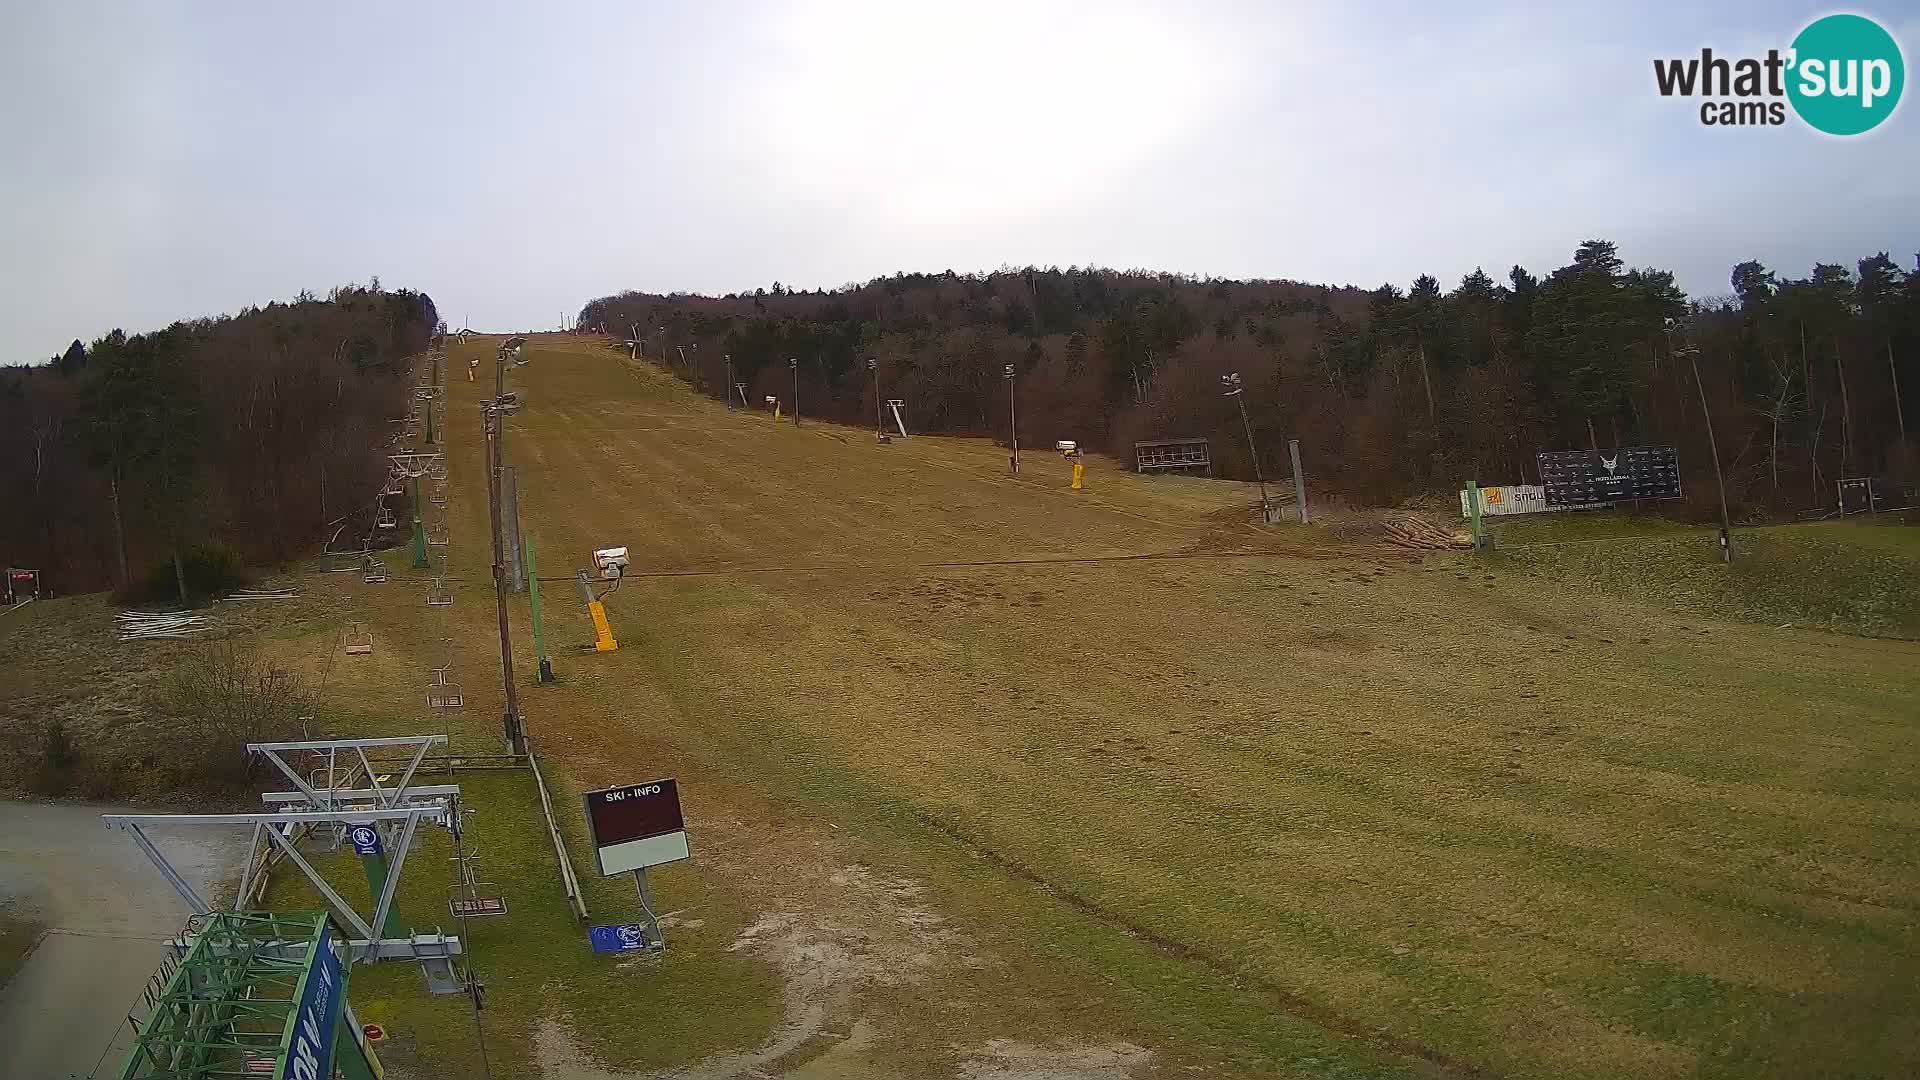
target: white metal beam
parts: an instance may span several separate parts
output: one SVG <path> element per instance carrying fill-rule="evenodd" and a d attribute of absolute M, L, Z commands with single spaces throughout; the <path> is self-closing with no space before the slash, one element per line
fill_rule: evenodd
<path fill-rule="evenodd" d="M 388 737 L 353 739 L 317 740 L 267 743 L 249 743 L 246 748 L 250 751 L 324 750 L 349 747 L 378 747 L 411 745 L 424 741 L 433 744 L 445 743 L 448 737 L 444 734 L 436 735 Z"/>
<path fill-rule="evenodd" d="M 143 825 L 251 825 L 257 823 L 337 823 L 358 824 L 380 821 L 403 821 L 411 815 L 426 810 L 433 811 L 435 823 L 445 826 L 452 812 L 446 803 L 437 800 L 434 805 L 419 807 L 305 811 L 194 815 L 102 815 L 102 820 L 110 827 L 126 829 Z"/>
<path fill-rule="evenodd" d="M 336 805 L 378 803 L 394 794 L 390 790 L 357 788 L 332 791 L 331 796 Z M 405 796 L 410 799 L 429 799 L 455 796 L 461 792 L 458 784 L 424 785 L 406 791 Z M 263 802 L 274 805 L 308 802 L 308 796 L 300 791 L 265 792 L 260 796 Z M 405 809 L 405 806 L 382 806 L 383 809 Z"/>
<path fill-rule="evenodd" d="M 276 830 L 268 829 L 268 836 L 303 872 L 309 880 L 334 908 L 335 912 L 354 929 L 369 938 L 377 938 L 377 934 L 299 853 L 296 846 Z"/>

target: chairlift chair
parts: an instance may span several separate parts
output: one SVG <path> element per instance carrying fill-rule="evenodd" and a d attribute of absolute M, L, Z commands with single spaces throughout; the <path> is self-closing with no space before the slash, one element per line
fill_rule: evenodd
<path fill-rule="evenodd" d="M 450 606 L 453 602 L 453 596 L 450 587 L 443 577 L 436 576 L 431 582 L 427 604 L 431 606 Z"/>
<path fill-rule="evenodd" d="M 429 466 L 428 473 L 429 478 L 435 481 L 446 481 L 448 474 L 447 466 L 444 456 L 434 458 Z"/>
<path fill-rule="evenodd" d="M 380 560 L 369 556 L 363 564 L 363 584 L 377 584 L 387 581 L 384 567 L 384 563 Z"/>
<path fill-rule="evenodd" d="M 460 684 L 452 681 L 429 685 L 426 692 L 426 700 L 429 707 L 439 709 L 461 709 L 464 705 L 464 698 Z"/>
<path fill-rule="evenodd" d="M 456 709 L 464 707 L 464 698 L 461 685 L 452 679 L 452 640 L 443 638 L 442 664 L 430 670 L 426 696 L 429 707 L 444 709 Z"/>
<path fill-rule="evenodd" d="M 379 529 L 392 529 L 397 527 L 397 520 L 393 510 L 382 505 L 376 508 L 375 524 Z"/>
<path fill-rule="evenodd" d="M 443 507 L 448 504 L 449 494 L 445 480 L 436 480 L 433 485 L 430 492 L 430 500 L 434 505 Z"/>
<path fill-rule="evenodd" d="M 341 533 L 347 528 L 349 518 L 343 517 L 333 522 L 334 528 L 323 548 L 322 555 L 327 556 L 348 556 L 357 557 L 365 553 L 359 550 L 342 549 L 336 546 Z"/>
<path fill-rule="evenodd" d="M 450 528 L 444 520 L 436 520 L 427 525 L 425 534 L 427 543 L 434 545 L 444 545 L 450 543 Z"/>
<path fill-rule="evenodd" d="M 372 653 L 373 649 L 372 635 L 359 623 L 351 623 L 346 631 L 344 650 L 348 655 L 367 655 Z"/>

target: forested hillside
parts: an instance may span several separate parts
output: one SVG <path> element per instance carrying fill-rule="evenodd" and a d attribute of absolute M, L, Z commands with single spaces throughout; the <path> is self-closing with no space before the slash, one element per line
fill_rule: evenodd
<path fill-rule="evenodd" d="M 909 421 L 924 430 L 1006 436 L 1005 364 L 1016 365 L 1021 442 L 1039 447 L 1069 437 L 1128 460 L 1136 438 L 1206 435 L 1227 475 L 1253 475 L 1233 403 L 1220 394 L 1220 375 L 1240 371 L 1267 475 L 1280 475 L 1289 437 L 1299 439 L 1316 482 L 1361 502 L 1384 503 L 1461 484 L 1533 481 L 1538 450 L 1666 443 L 1680 447 L 1691 512 L 1706 514 L 1714 488 L 1701 403 L 1686 350 L 1697 359 L 1737 515 L 1830 505 L 1838 476 L 1912 474 L 1911 450 L 1902 450 L 1920 385 L 1920 281 L 1882 254 L 1788 279 L 1752 261 L 1732 268 L 1729 296 L 1690 300 L 1663 269 L 1627 269 L 1612 242 L 1582 243 L 1568 265 L 1540 275 L 1515 265 L 1501 281 L 1477 269 L 1449 290 L 1430 276 L 1369 291 L 1277 281 L 1233 281 L 1094 269 L 1011 269 L 985 275 L 901 274 L 822 293 L 773 289 L 722 297 L 625 293 L 588 302 L 577 325 L 639 340 L 648 356 L 663 356 L 706 392 L 719 395 L 727 358 L 751 400 L 793 394 L 788 358 L 799 359 L 801 405 L 806 414 L 872 424 L 875 404 L 866 358 L 878 358 L 883 396 L 906 398 Z"/>
<path fill-rule="evenodd" d="M 45 570 L 49 586 L 63 593 L 116 586 L 164 574 L 176 555 L 210 542 L 225 544 L 249 562 L 281 560 L 309 549 L 330 521 L 366 509 L 385 476 L 389 418 L 405 415 L 412 385 L 404 359 L 426 347 L 439 319 L 425 293 L 381 290 L 374 286 L 337 288 L 324 300 L 309 297 L 131 336 L 117 330 L 87 345 L 76 339 L 64 354 L 35 367 L 0 368 L 0 494 L 10 511 L 0 518 L 0 560 Z"/>

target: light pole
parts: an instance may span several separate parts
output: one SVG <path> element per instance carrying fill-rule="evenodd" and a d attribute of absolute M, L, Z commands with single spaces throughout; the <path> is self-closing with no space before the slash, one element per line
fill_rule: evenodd
<path fill-rule="evenodd" d="M 696 390 L 702 390 L 704 386 L 699 368 L 698 353 L 698 343 L 694 342 L 688 346 L 693 352 L 693 359 L 689 366 L 689 373 Z"/>
<path fill-rule="evenodd" d="M 1257 448 L 1254 441 L 1244 401 L 1241 377 L 1237 371 L 1221 375 L 1225 396 L 1233 398 L 1238 406 L 1256 477 L 1260 487 L 1263 523 L 1272 523 L 1271 512 Z"/>
<path fill-rule="evenodd" d="M 789 357 L 789 364 L 792 375 L 793 419 L 796 427 L 801 425 L 801 414 L 798 378 L 798 359 Z"/>
<path fill-rule="evenodd" d="M 886 441 L 883 423 L 883 403 L 881 397 L 879 370 L 879 363 L 876 357 L 869 357 L 867 361 L 868 370 L 872 372 L 876 409 L 876 437 L 878 441 Z"/>
<path fill-rule="evenodd" d="M 729 412 L 734 411 L 732 390 L 733 378 L 730 354 L 723 354 L 723 361 L 725 380 L 723 387 L 723 398 Z"/>
<path fill-rule="evenodd" d="M 1674 346 L 1674 336 L 1679 327 L 1675 320 L 1669 319 L 1667 325 L 1670 348 L 1674 355 L 1687 357 L 1699 394 L 1712 457 L 1718 491 L 1720 513 L 1719 554 L 1723 561 L 1731 565 L 1734 559 L 1730 522 L 1723 475 L 1717 449 L 1717 441 L 1712 423 L 1708 401 L 1697 365 L 1698 346 L 1689 345 Z"/>
<path fill-rule="evenodd" d="M 506 590 L 507 581 L 504 552 L 501 498 L 504 417 L 517 409 L 517 400 L 501 392 L 491 401 L 481 403 L 487 462 L 489 511 L 492 535 L 492 566 L 496 595 L 496 613 L 501 652 L 505 696 L 504 733 L 510 755 L 519 756 L 525 755 L 526 747 L 522 719 L 518 709 L 517 692 L 514 682 Z M 497 384 L 503 385 L 505 347 L 503 349 Z"/>
<path fill-rule="evenodd" d="M 1010 363 L 1004 366 L 1004 376 L 1009 389 L 1009 438 L 1011 450 L 1010 465 L 1012 474 L 1017 476 L 1019 469 L 1019 449 L 1017 437 L 1017 417 L 1015 403 L 1016 377 L 1015 366 Z"/>

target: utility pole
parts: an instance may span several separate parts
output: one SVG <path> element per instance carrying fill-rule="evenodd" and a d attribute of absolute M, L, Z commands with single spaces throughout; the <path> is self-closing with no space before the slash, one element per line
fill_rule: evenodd
<path fill-rule="evenodd" d="M 734 412 L 733 396 L 729 389 L 733 386 L 733 378 L 730 354 L 724 354 L 723 359 L 725 375 L 725 381 L 722 395 L 729 412 Z"/>
<path fill-rule="evenodd" d="M 1271 511 L 1258 452 L 1251 430 L 1250 423 L 1244 401 L 1241 377 L 1238 372 L 1231 372 L 1220 376 L 1225 395 L 1236 401 L 1260 490 L 1264 524 L 1272 522 Z"/>
<path fill-rule="evenodd" d="M 1719 539 L 1720 556 L 1730 566 L 1734 560 L 1734 550 L 1731 541 L 1731 527 L 1723 474 L 1717 450 L 1717 441 L 1712 422 L 1707 398 L 1697 365 L 1698 348 L 1690 346 L 1683 350 L 1688 357 L 1700 397 L 1714 468 L 1718 490 L 1721 524 Z"/>
<path fill-rule="evenodd" d="M 507 576 L 504 558 L 504 527 L 502 515 L 501 480 L 504 463 L 504 418 L 518 406 L 504 391 L 504 375 L 508 353 L 524 350 L 524 342 L 510 343 L 499 348 L 496 361 L 496 395 L 493 401 L 482 404 L 487 450 L 489 512 L 492 535 L 492 565 L 496 595 L 496 611 L 503 669 L 503 684 L 505 696 L 504 733 L 510 755 L 521 756 L 527 751 L 514 680 L 507 598 Z"/>
<path fill-rule="evenodd" d="M 799 391 L 797 358 L 789 357 L 789 364 L 792 375 L 793 419 L 796 427 L 801 425 L 801 413 Z"/>
<path fill-rule="evenodd" d="M 509 753 L 517 756 L 525 754 L 524 736 L 521 728 L 513 677 L 509 620 L 506 595 L 506 581 L 503 557 L 498 435 L 503 418 L 495 410 L 492 403 L 483 403 L 482 408 L 487 460 L 489 511 L 492 535 L 492 567 L 496 596 L 496 614 L 504 676 L 505 706 L 503 729 Z"/>
<path fill-rule="evenodd" d="M 1010 465 L 1012 474 L 1017 476 L 1019 469 L 1019 447 L 1017 437 L 1017 418 L 1015 402 L 1016 380 L 1016 370 L 1014 365 L 1010 363 L 1004 366 L 1004 376 L 1009 389 L 1009 438 L 1011 450 Z"/>
<path fill-rule="evenodd" d="M 878 441 L 885 441 L 883 421 L 883 403 L 881 397 L 878 363 L 877 358 L 869 357 L 867 363 L 868 369 L 872 372 L 876 409 L 876 436 Z"/>
<path fill-rule="evenodd" d="M 1670 349 L 1676 357 L 1684 355 L 1688 358 L 1700 399 L 1712 457 L 1718 491 L 1721 526 L 1718 540 L 1720 558 L 1730 566 L 1734 560 L 1734 551 L 1731 539 L 1731 527 L 1723 474 L 1717 449 L 1717 441 L 1712 422 L 1708 400 L 1697 364 L 1698 347 L 1690 344 L 1675 346 L 1673 338 L 1680 325 L 1669 318 L 1667 326 Z"/>

